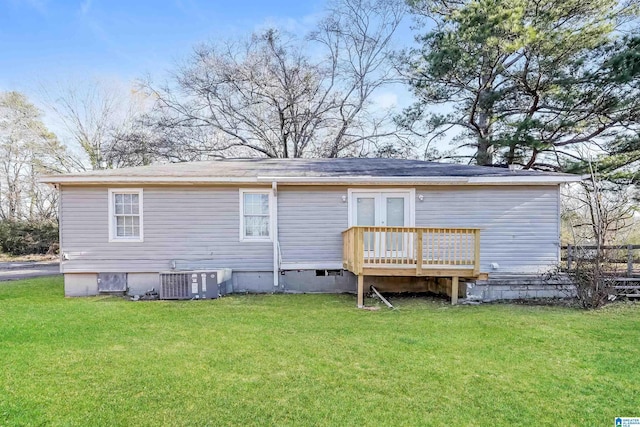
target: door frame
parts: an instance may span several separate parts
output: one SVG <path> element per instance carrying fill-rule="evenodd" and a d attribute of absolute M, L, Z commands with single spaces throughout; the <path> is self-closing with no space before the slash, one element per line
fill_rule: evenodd
<path fill-rule="evenodd" d="M 370 193 L 376 196 L 375 211 L 375 215 L 381 217 L 386 214 L 385 196 L 390 197 L 403 197 L 408 200 L 408 215 L 405 211 L 405 220 L 408 216 L 408 224 L 403 225 L 406 227 L 415 227 L 415 188 L 370 188 L 366 189 L 354 188 L 348 188 L 348 223 L 349 227 L 353 227 L 356 216 L 356 198 L 364 193 Z M 390 256 L 391 252 L 386 249 L 386 239 L 379 245 L 376 242 L 373 250 L 365 251 L 365 257 L 374 257 L 378 254 L 385 256 Z M 396 254 L 402 258 L 406 257 L 406 248 L 413 246 L 412 236 L 409 237 L 408 241 L 403 241 L 403 248 L 400 252 L 396 249 Z M 389 227 L 385 223 L 384 227 Z"/>
<path fill-rule="evenodd" d="M 415 227 L 415 188 L 390 188 L 384 187 L 382 188 L 349 188 L 347 200 L 348 202 L 348 226 L 349 228 L 355 225 L 354 223 L 355 207 L 356 205 L 354 197 L 354 193 L 389 193 L 390 196 L 397 195 L 408 195 L 409 223 L 404 226 L 407 227 Z M 385 211 L 381 206 L 379 209 L 380 216 Z"/>

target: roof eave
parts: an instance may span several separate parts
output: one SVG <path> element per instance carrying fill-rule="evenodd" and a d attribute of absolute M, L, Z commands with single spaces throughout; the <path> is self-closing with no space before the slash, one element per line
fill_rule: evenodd
<path fill-rule="evenodd" d="M 583 180 L 582 176 L 566 174 L 568 175 L 551 175 L 527 176 L 481 177 L 469 177 L 469 184 L 492 184 L 492 183 L 509 185 L 508 184 L 520 185 L 530 183 L 541 184 L 545 183 L 552 184 L 579 182 Z"/>
<path fill-rule="evenodd" d="M 390 184 L 415 185 L 538 185 L 545 184 L 549 185 L 582 181 L 582 177 L 574 175 L 508 176 L 457 177 L 453 176 L 431 177 L 386 177 L 364 176 L 330 177 L 275 177 L 269 176 L 247 177 L 181 177 L 151 176 L 147 177 L 125 176 L 73 176 L 55 175 L 42 177 L 39 182 L 51 184 L 90 185 L 115 185 L 138 184 L 170 185 L 183 184 L 193 185 L 204 184 L 263 184 L 273 182 L 295 185 L 351 185 L 355 184 L 364 185 L 386 185 Z"/>

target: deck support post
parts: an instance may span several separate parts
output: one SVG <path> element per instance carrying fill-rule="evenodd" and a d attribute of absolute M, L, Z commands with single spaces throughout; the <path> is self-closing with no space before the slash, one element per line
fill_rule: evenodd
<path fill-rule="evenodd" d="M 357 278 L 357 307 L 360 308 L 364 308 L 364 276 L 362 275 L 358 275 Z"/>
<path fill-rule="evenodd" d="M 452 279 L 451 300 L 451 304 L 453 305 L 457 305 L 458 301 L 459 283 L 459 278 L 455 275 Z"/>

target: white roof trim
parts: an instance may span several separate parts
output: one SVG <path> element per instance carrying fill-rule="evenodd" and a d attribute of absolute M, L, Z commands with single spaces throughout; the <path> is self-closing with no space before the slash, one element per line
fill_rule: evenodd
<path fill-rule="evenodd" d="M 236 177 L 190 177 L 182 176 L 178 177 L 144 176 L 123 176 L 119 175 L 103 176 L 93 176 L 89 175 L 85 176 L 59 176 L 52 175 L 42 177 L 38 182 L 51 184 L 76 183 L 96 184 L 105 183 L 130 183 L 134 182 L 145 183 L 215 183 L 258 183 L 257 177 L 246 178 Z"/>
<path fill-rule="evenodd" d="M 581 181 L 582 177 L 575 175 L 553 175 L 497 176 L 462 177 L 448 176 L 424 177 L 389 177 L 367 176 L 319 177 L 270 177 L 266 176 L 250 177 L 210 177 L 188 176 L 123 176 L 119 175 L 103 176 L 53 176 L 43 176 L 38 182 L 53 184 L 84 184 L 88 185 L 105 184 L 182 184 L 223 184 L 228 183 L 241 184 L 272 183 L 317 185 L 351 185 L 355 184 L 370 185 L 398 184 L 413 185 L 455 185 L 459 184 L 478 185 L 515 185 L 538 184 L 556 184 Z"/>
<path fill-rule="evenodd" d="M 530 183 L 555 183 L 578 182 L 583 180 L 583 178 L 577 175 L 556 176 L 552 175 L 543 175 L 539 176 L 524 176 L 502 177 L 494 177 L 490 176 L 484 177 L 469 177 L 468 183 L 473 184 L 483 184 L 498 183 L 505 184 L 505 181 L 515 184 Z"/>
<path fill-rule="evenodd" d="M 359 175 L 357 176 L 329 177 L 265 177 L 257 176 L 258 181 L 276 181 L 279 183 L 312 183 L 316 184 L 331 183 L 336 183 L 336 182 L 348 184 L 355 183 L 361 183 L 365 184 L 373 182 L 380 183 L 380 182 L 389 183 L 414 183 L 418 182 L 453 183 L 466 183 L 469 177 L 403 177 L 386 177 Z"/>

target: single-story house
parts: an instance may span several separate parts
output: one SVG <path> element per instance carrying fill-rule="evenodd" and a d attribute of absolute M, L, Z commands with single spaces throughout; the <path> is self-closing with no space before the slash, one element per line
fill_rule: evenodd
<path fill-rule="evenodd" d="M 336 159 L 235 159 L 167 164 L 49 176 L 42 180 L 59 188 L 61 269 L 67 296 L 95 295 L 104 290 L 120 289 L 136 295 L 160 286 L 160 276 L 171 273 L 216 271 L 231 292 L 355 292 L 362 307 L 365 287 L 370 280 L 384 287 L 382 278 L 411 289 L 442 277 L 454 303 L 460 291 L 459 284 L 489 279 L 494 275 L 538 274 L 557 264 L 560 254 L 560 184 L 580 180 L 574 175 L 396 159 L 344 158 Z"/>

